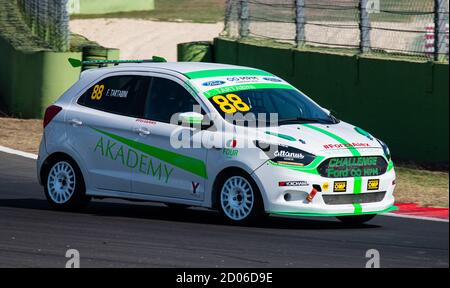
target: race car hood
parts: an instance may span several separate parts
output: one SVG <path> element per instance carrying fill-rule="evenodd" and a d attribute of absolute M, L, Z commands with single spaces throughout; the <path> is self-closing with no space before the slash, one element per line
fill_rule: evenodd
<path fill-rule="evenodd" d="M 277 127 L 259 128 L 259 133 L 263 133 L 269 135 L 268 139 L 272 143 L 277 143 L 297 148 L 315 155 L 330 156 L 355 156 L 384 155 L 382 147 L 376 138 L 359 128 L 344 122 L 328 125 L 322 124 L 303 124 L 285 125 Z"/>
<path fill-rule="evenodd" d="M 335 156 L 359 156 L 384 155 L 383 149 L 377 139 L 363 130 L 344 122 L 326 125 L 314 123 L 308 124 L 303 124 L 285 125 L 276 127 L 254 128 L 234 128 L 238 130 L 242 129 L 243 135 L 250 135 L 256 132 L 252 140 L 262 141 L 267 140 L 273 144 L 281 144 L 297 148 L 309 153 L 316 155 L 326 156 L 330 155 Z M 261 88 L 273 88 L 298 90 L 282 79 L 263 71 L 255 70 L 243 70 L 236 74 L 236 71 L 224 70 L 226 71 L 207 71 L 210 77 L 202 78 L 196 74 L 205 74 L 205 72 L 191 73 L 188 75 L 191 79 L 189 83 L 193 88 L 197 92 L 204 97 L 209 98 L 219 94 L 230 93 L 242 90 L 251 90 Z M 223 74 L 234 72 L 235 76 Z"/>

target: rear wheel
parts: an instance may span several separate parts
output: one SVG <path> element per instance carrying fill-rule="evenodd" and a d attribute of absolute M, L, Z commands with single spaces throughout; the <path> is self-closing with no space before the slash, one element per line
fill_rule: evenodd
<path fill-rule="evenodd" d="M 342 216 L 336 217 L 338 219 L 342 222 L 346 224 L 355 225 L 362 224 L 367 222 L 373 219 L 376 215 L 377 214 L 369 214 L 367 215 L 346 216 Z"/>
<path fill-rule="evenodd" d="M 86 195 L 85 183 L 81 172 L 76 163 L 68 157 L 61 157 L 54 160 L 49 164 L 47 173 L 46 173 L 44 189 L 47 200 L 54 209 L 71 211 L 78 210 L 85 207 L 91 198 Z"/>
<path fill-rule="evenodd" d="M 229 173 L 220 180 L 218 191 L 219 210 L 223 217 L 229 222 L 233 224 L 250 224 L 254 223 L 258 220 L 261 220 L 265 214 L 260 192 L 256 184 L 251 177 L 243 173 L 236 172 L 234 173 Z"/>

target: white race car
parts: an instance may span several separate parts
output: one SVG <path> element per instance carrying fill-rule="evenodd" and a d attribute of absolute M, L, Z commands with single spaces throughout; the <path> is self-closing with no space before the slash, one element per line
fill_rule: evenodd
<path fill-rule="evenodd" d="M 125 199 L 163 202 L 174 208 L 197 206 L 218 209 L 225 218 L 233 223 L 249 223 L 269 214 L 304 216 L 335 216 L 346 223 L 364 223 L 378 214 L 394 210 L 395 173 L 388 146 L 364 130 L 339 120 L 287 82 L 265 71 L 244 67 L 204 63 L 167 63 L 160 61 L 122 61 L 128 63 L 83 72 L 80 80 L 46 110 L 44 121 L 44 133 L 40 148 L 38 162 L 38 175 L 48 200 L 55 209 L 74 210 L 83 207 L 93 197 L 98 198 L 113 197 Z M 110 62 L 97 62 L 103 65 Z"/>

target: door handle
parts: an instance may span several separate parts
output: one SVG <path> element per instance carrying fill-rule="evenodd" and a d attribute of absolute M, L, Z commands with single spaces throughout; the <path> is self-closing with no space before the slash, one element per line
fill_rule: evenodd
<path fill-rule="evenodd" d="M 150 131 L 146 128 L 140 127 L 138 128 L 136 128 L 135 131 L 137 133 L 141 136 L 145 136 L 150 135 Z"/>
<path fill-rule="evenodd" d="M 71 119 L 68 121 L 71 125 L 76 126 L 82 126 L 83 122 L 81 120 L 77 119 Z"/>

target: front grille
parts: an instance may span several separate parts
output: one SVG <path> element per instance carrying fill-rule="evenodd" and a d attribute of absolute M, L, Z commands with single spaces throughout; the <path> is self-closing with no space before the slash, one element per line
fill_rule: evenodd
<path fill-rule="evenodd" d="M 372 193 L 352 194 L 330 195 L 322 195 L 325 204 L 330 205 L 356 204 L 373 203 L 380 202 L 384 199 L 386 192 L 370 192 Z"/>
<path fill-rule="evenodd" d="M 383 157 L 379 156 L 362 156 L 360 157 L 343 157 L 331 158 L 327 159 L 320 164 L 317 169 L 318 172 L 322 177 L 331 178 L 364 177 L 369 177 L 378 176 L 383 174 L 387 171 L 388 163 Z"/>

